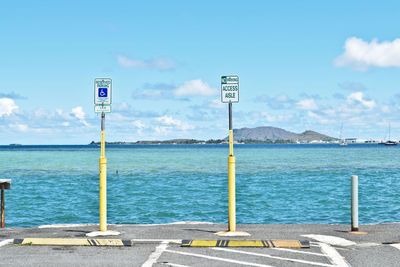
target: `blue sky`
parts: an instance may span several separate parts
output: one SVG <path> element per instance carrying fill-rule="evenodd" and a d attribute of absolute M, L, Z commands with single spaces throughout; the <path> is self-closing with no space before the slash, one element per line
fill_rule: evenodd
<path fill-rule="evenodd" d="M 222 138 L 227 135 L 228 119 L 227 104 L 220 104 L 220 75 L 238 75 L 240 79 L 240 102 L 233 105 L 233 128 L 264 126 L 274 126 L 298 133 L 311 129 L 337 138 L 343 123 L 343 137 L 383 139 L 387 134 L 390 121 L 392 138 L 400 138 L 400 36 L 398 14 L 400 2 L 395 1 L 145 1 L 11 1 L 3 4 L 0 10 L 0 144 L 18 143 L 27 144 L 85 144 L 99 139 L 100 117 L 94 113 L 93 98 L 93 80 L 99 77 L 113 78 L 113 112 L 106 115 L 106 140 L 112 141 L 161 140 L 176 138 L 194 138 L 199 139 Z"/>

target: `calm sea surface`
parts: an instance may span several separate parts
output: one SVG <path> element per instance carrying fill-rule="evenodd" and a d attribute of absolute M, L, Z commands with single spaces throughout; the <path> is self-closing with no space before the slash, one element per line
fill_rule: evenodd
<path fill-rule="evenodd" d="M 350 196 L 351 174 L 359 175 L 359 223 L 400 222 L 400 146 L 392 147 L 377 145 L 350 145 L 344 148 L 337 145 L 235 145 L 236 173 L 237 223 L 350 223 Z M 228 145 L 113 145 L 105 147 L 108 164 L 108 223 L 141 223 L 145 224 L 181 221 L 203 221 L 227 223 L 228 214 L 227 167 Z M 6 227 L 14 227 L 61 223 L 99 223 L 98 192 L 99 173 L 98 168 L 100 148 L 96 146 L 0 146 L 0 179 L 12 179 L 12 190 L 6 190 Z"/>

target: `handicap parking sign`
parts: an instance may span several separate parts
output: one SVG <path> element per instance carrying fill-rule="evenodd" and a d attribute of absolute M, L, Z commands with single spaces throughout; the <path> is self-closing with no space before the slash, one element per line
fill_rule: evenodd
<path fill-rule="evenodd" d="M 94 84 L 94 104 L 99 105 L 109 105 L 111 104 L 112 86 L 112 80 L 109 78 L 96 78 Z"/>
<path fill-rule="evenodd" d="M 107 97 L 107 92 L 108 88 L 99 88 L 98 91 L 98 97 Z"/>

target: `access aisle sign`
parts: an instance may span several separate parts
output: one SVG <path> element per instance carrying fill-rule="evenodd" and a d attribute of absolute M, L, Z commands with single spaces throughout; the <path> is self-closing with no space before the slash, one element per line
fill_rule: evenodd
<path fill-rule="evenodd" d="M 109 78 L 96 78 L 94 84 L 94 104 L 99 105 L 109 105 L 111 104 L 112 94 L 111 95 L 112 89 L 112 80 Z"/>
<path fill-rule="evenodd" d="M 239 102 L 239 77 L 235 75 L 233 76 L 221 76 L 221 99 L 222 103 L 235 103 Z"/>

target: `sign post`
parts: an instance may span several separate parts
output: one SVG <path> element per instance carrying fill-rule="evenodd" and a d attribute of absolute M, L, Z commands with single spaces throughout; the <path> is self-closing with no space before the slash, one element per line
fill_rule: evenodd
<path fill-rule="evenodd" d="M 111 112 L 111 100 L 112 80 L 108 78 L 99 78 L 95 80 L 94 87 L 94 91 L 95 113 L 101 113 L 101 148 L 99 162 L 99 194 L 100 224 L 100 232 L 107 232 L 107 159 L 105 155 L 105 112 Z"/>
<path fill-rule="evenodd" d="M 241 231 L 236 231 L 236 216 L 235 175 L 235 158 L 233 154 L 233 139 L 232 116 L 232 103 L 239 103 L 239 77 L 235 75 L 233 76 L 221 76 L 221 99 L 222 103 L 228 103 L 229 109 L 229 145 L 228 168 L 228 223 L 228 231 L 217 232 L 217 235 L 222 236 L 248 236 L 251 234 Z"/>

